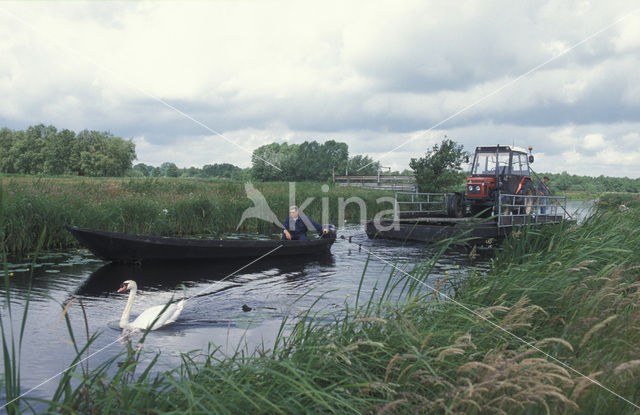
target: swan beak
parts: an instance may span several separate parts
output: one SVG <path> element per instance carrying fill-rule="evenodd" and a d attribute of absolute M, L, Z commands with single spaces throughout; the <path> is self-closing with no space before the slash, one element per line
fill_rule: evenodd
<path fill-rule="evenodd" d="M 119 293 L 125 291 L 127 289 L 127 285 L 126 284 L 122 284 L 118 290 L 116 291 Z"/>

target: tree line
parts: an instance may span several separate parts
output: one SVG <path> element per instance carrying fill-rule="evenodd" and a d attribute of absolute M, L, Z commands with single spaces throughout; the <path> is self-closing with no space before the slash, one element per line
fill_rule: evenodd
<path fill-rule="evenodd" d="M 606 192 L 640 193 L 640 178 L 634 179 L 626 177 L 609 177 L 601 175 L 597 177 L 572 175 L 565 171 L 559 174 L 548 173 L 538 174 L 539 178 L 546 176 L 550 178 L 549 186 L 552 193 L 561 194 L 565 192 L 583 192 L 595 194 Z"/>
<path fill-rule="evenodd" d="M 0 129 L 0 173 L 34 174 L 96 176 L 123 176 L 131 167 L 133 160 L 136 159 L 135 145 L 132 141 L 113 136 L 111 133 L 85 130 L 78 133 L 65 129 L 58 131 L 55 127 L 39 124 L 26 129 L 14 131 L 7 128 Z"/>
<path fill-rule="evenodd" d="M 23 130 L 0 129 L 0 173 L 66 175 L 116 177 L 120 176 L 225 178 L 235 180 L 282 181 L 326 181 L 334 175 L 376 175 L 381 168 L 380 163 L 365 155 L 350 156 L 347 143 L 331 140 L 321 143 L 315 141 L 306 141 L 300 144 L 272 143 L 256 148 L 252 154 L 252 168 L 243 169 L 230 163 L 208 164 L 201 167 L 178 168 L 173 162 L 166 162 L 157 167 L 141 163 L 131 166 L 136 157 L 135 143 L 106 132 L 84 130 L 78 133 L 65 129 L 59 130 L 55 127 L 38 124 Z M 424 157 L 410 159 L 410 166 L 414 172 L 405 170 L 402 174 L 415 174 L 420 190 L 426 192 L 441 192 L 458 190 L 464 185 L 466 174 L 462 167 L 462 161 L 467 154 L 461 145 L 450 139 L 446 139 L 427 151 Z M 600 193 L 605 192 L 640 192 L 640 179 L 601 176 L 597 177 L 572 175 L 563 171 L 559 174 L 543 173 L 550 178 L 549 186 L 553 193 L 574 192 Z"/>
<path fill-rule="evenodd" d="M 251 175 L 253 179 L 264 181 L 326 181 L 334 175 L 376 175 L 380 167 L 380 163 L 365 155 L 357 155 L 350 158 L 347 144 L 333 140 L 329 140 L 321 144 L 315 141 L 306 141 L 300 144 L 272 143 L 259 147 L 253 151 Z"/>
<path fill-rule="evenodd" d="M 145 177 L 188 177 L 211 178 L 223 178 L 235 180 L 245 180 L 250 177 L 250 169 L 243 169 L 230 163 L 210 164 L 205 165 L 201 168 L 194 167 L 184 168 L 179 168 L 175 163 L 169 162 L 163 162 L 160 166 L 156 167 L 142 163 L 135 164 L 132 170 L 132 176 Z"/>

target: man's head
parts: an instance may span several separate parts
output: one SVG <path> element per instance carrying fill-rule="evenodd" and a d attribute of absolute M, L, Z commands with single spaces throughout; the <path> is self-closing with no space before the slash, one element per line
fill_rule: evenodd
<path fill-rule="evenodd" d="M 289 214 L 291 218 L 296 219 L 297 219 L 299 214 L 298 209 L 299 208 L 295 205 L 289 207 Z"/>
<path fill-rule="evenodd" d="M 543 178 L 543 182 L 545 183 L 549 182 L 550 178 L 549 180 L 549 177 L 545 176 Z"/>

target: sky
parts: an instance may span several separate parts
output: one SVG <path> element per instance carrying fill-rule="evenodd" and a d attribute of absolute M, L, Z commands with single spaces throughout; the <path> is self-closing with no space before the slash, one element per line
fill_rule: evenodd
<path fill-rule="evenodd" d="M 249 168 L 252 150 L 266 143 L 338 140 L 348 143 L 351 155 L 366 154 L 397 171 L 407 168 L 412 157 L 420 157 L 446 137 L 464 145 L 468 152 L 481 145 L 512 144 L 523 147 L 533 145 L 535 172 L 640 177 L 640 4 L 634 0 L 583 1 L 565 0 L 537 1 L 399 1 L 335 2 L 323 1 L 63 2 L 0 2 L 0 126 L 18 130 L 40 123 L 62 129 L 107 131 L 136 143 L 137 161 L 157 166 L 167 161 L 186 167 L 226 162 Z"/>

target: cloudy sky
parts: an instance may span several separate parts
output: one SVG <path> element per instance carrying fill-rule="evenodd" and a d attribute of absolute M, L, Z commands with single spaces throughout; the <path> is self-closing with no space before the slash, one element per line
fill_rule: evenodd
<path fill-rule="evenodd" d="M 134 139 L 139 162 L 156 165 L 169 160 L 182 167 L 228 162 L 248 168 L 252 149 L 266 143 L 333 139 L 348 142 L 351 154 L 367 154 L 396 169 L 406 168 L 411 157 L 419 157 L 446 135 L 472 150 L 476 145 L 509 144 L 534 147 L 536 171 L 593 175 L 640 177 L 640 4 L 636 0 L 466 1 L 321 2 L 238 1 L 152 2 L 0 2 L 0 126 L 19 130 L 40 123 L 74 130 L 95 129 Z"/>

